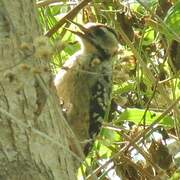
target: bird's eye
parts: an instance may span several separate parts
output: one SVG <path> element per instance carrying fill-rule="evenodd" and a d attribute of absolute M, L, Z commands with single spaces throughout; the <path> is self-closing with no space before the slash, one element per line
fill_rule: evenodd
<path fill-rule="evenodd" d="M 95 36 L 100 36 L 98 37 L 105 36 L 105 32 L 101 29 L 102 28 L 96 27 L 95 31 L 94 29 Z"/>

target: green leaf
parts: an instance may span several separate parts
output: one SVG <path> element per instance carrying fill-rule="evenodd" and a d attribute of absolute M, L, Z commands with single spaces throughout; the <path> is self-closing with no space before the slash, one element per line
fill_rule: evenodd
<path fill-rule="evenodd" d="M 166 37 L 169 39 L 176 39 L 176 38 L 173 33 L 176 33 L 179 37 L 180 33 L 180 1 L 178 2 L 173 6 L 170 8 L 168 12 L 166 17 L 165 17 L 164 21 L 167 25 L 170 30 L 169 32 L 168 28 L 166 31 L 168 32 L 165 32 Z"/>
<path fill-rule="evenodd" d="M 60 13 L 61 7 L 59 6 L 54 6 L 50 7 L 50 8 L 53 15 L 56 15 Z"/>
<path fill-rule="evenodd" d="M 142 43 L 143 45 L 147 46 L 153 43 L 155 35 L 154 34 L 154 30 L 152 28 L 148 28 L 145 33 L 144 36 Z"/>
<path fill-rule="evenodd" d="M 125 120 L 132 121 L 137 124 L 140 123 L 143 118 L 145 111 L 145 109 L 129 108 L 128 108 L 120 115 L 119 120 Z M 147 125 L 149 125 L 157 118 L 162 114 L 159 112 L 151 111 L 147 111 L 146 115 L 145 116 L 145 120 Z M 173 119 L 169 116 L 165 116 L 160 122 L 160 124 L 167 125 L 165 126 L 173 127 Z"/>
<path fill-rule="evenodd" d="M 134 91 L 135 87 L 135 83 L 133 82 L 125 82 L 120 85 L 113 85 L 113 92 L 116 94 L 121 94 L 126 93 L 130 91 Z"/>
<path fill-rule="evenodd" d="M 101 134 L 105 137 L 103 138 L 109 138 L 107 139 L 111 142 L 117 141 L 120 141 L 121 138 L 119 134 L 116 132 L 112 130 L 106 129 L 102 129 L 102 130 Z"/>

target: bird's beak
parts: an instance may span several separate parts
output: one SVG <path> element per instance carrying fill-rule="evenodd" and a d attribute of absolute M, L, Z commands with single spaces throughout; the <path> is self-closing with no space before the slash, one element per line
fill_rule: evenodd
<path fill-rule="evenodd" d="M 72 33 L 80 37 L 81 37 L 85 38 L 88 33 L 90 33 L 89 29 L 86 28 L 80 24 L 76 22 L 70 20 L 66 20 L 69 22 L 77 26 L 77 28 L 78 26 L 81 31 L 75 31 L 71 29 L 67 28 L 66 29 Z"/>

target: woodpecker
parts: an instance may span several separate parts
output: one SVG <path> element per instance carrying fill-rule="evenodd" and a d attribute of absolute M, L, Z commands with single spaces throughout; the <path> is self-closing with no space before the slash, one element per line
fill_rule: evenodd
<path fill-rule="evenodd" d="M 113 29 L 108 26 L 102 24 L 96 23 L 89 23 L 83 26 L 75 22 L 71 22 L 74 24 L 81 30 L 79 31 L 69 30 L 74 34 L 78 36 L 81 47 L 81 49 L 67 60 L 61 68 L 54 79 L 54 83 L 56 87 L 58 95 L 65 111 L 65 116 L 70 126 L 81 143 L 86 155 L 89 151 L 94 138 L 99 132 L 103 121 L 108 114 L 108 111 L 111 100 L 112 78 L 112 71 L 113 59 L 117 53 L 118 49 L 118 37 L 116 33 Z M 89 142 L 84 144 L 83 142 Z"/>

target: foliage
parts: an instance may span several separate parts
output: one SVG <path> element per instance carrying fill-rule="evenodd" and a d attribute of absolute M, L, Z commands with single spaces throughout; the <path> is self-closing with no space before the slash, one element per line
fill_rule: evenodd
<path fill-rule="evenodd" d="M 174 149 L 168 150 L 169 144 L 172 141 L 178 144 L 178 138 L 180 138 L 180 111 L 178 106 L 180 91 L 180 81 L 178 77 L 180 68 L 180 33 L 180 2 L 176 1 L 164 0 L 139 1 L 133 2 L 113 0 L 96 0 L 92 1 L 88 4 L 84 1 L 84 6 L 75 10 L 78 1 L 50 1 L 46 0 L 44 4 L 37 1 L 40 21 L 45 34 L 51 38 L 52 45 L 54 47 L 54 54 L 52 62 L 52 69 L 55 73 L 58 68 L 62 66 L 63 62 L 80 48 L 74 36 L 65 29 L 69 27 L 73 28 L 69 22 L 63 20 L 63 16 L 68 15 L 69 19 L 83 23 L 92 22 L 97 22 L 107 24 L 113 27 L 118 33 L 121 46 L 119 52 L 118 58 L 114 63 L 114 70 L 112 104 L 108 123 L 104 122 L 102 131 L 98 136 L 91 153 L 87 156 L 87 161 L 92 168 L 93 172 L 101 179 L 114 179 L 109 176 L 113 172 L 123 179 L 131 179 L 135 180 L 144 179 L 158 179 L 168 178 L 175 179 L 180 176 L 177 164 L 172 163 L 172 158 L 176 163 Z M 57 24 L 62 25 L 57 30 L 51 31 Z M 93 175 L 86 173 L 82 175 L 89 178 Z M 84 172 L 87 168 L 83 166 Z M 179 148 L 179 145 L 174 145 Z"/>

